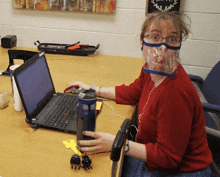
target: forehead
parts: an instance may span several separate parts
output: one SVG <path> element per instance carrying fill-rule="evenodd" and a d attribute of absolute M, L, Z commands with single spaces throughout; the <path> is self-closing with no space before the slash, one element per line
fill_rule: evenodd
<path fill-rule="evenodd" d="M 146 32 L 150 32 L 155 31 L 163 33 L 175 33 L 179 34 L 179 32 L 176 28 L 176 27 L 173 22 L 172 20 L 160 20 L 156 21 L 153 21 L 146 30 Z"/>

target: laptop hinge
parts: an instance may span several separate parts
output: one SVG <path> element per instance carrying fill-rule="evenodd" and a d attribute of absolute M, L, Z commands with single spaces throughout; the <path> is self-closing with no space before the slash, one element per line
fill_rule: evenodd
<path fill-rule="evenodd" d="M 32 122 L 35 122 L 37 120 L 34 118 L 31 119 L 27 118 L 25 120 L 27 124 L 29 124 L 30 127 L 34 129 L 38 128 L 38 125 Z"/>

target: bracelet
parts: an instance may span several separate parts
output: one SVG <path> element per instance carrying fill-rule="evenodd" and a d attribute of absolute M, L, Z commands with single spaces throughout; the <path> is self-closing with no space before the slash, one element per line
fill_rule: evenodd
<path fill-rule="evenodd" d="M 126 141 L 125 149 L 125 153 L 129 151 L 129 140 Z"/>
<path fill-rule="evenodd" d="M 101 90 L 101 86 L 99 89 L 98 95 L 100 98 Z"/>

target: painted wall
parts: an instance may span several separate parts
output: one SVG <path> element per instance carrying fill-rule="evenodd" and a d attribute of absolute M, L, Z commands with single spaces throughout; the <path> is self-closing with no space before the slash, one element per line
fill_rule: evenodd
<path fill-rule="evenodd" d="M 117 0 L 117 5 L 116 14 L 112 15 L 100 14 L 93 14 L 66 12 L 43 11 L 21 10 L 12 8 L 12 0 L 0 0 L 0 35 L 3 36 L 11 34 L 17 35 L 18 42 L 17 46 L 36 47 L 33 43 L 37 40 L 42 42 L 64 43 L 70 44 L 79 41 L 83 44 L 87 44 L 94 45 L 101 44 L 99 51 L 102 54 L 122 56 L 127 56 L 141 58 L 142 56 L 139 43 L 139 36 L 141 25 L 145 18 L 145 12 L 146 0 Z M 184 0 L 183 10 L 191 19 L 191 33 L 188 40 L 184 41 L 182 47 L 180 55 L 182 64 L 188 73 L 200 75 L 204 79 L 207 74 L 214 65 L 214 64 L 220 60 L 220 5 L 219 0 Z"/>

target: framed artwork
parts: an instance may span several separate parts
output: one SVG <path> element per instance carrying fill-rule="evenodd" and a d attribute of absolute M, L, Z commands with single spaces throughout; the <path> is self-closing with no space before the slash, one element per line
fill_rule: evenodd
<path fill-rule="evenodd" d="M 116 0 L 12 0 L 13 2 L 13 7 L 17 9 L 24 9 L 43 10 L 50 10 L 69 11 L 83 12 L 102 13 L 110 13 L 108 14 L 115 13 L 116 11 Z"/>
<path fill-rule="evenodd" d="M 146 3 L 146 14 L 149 13 L 155 12 L 158 11 L 182 11 L 183 1 L 185 0 L 147 0 Z"/>

